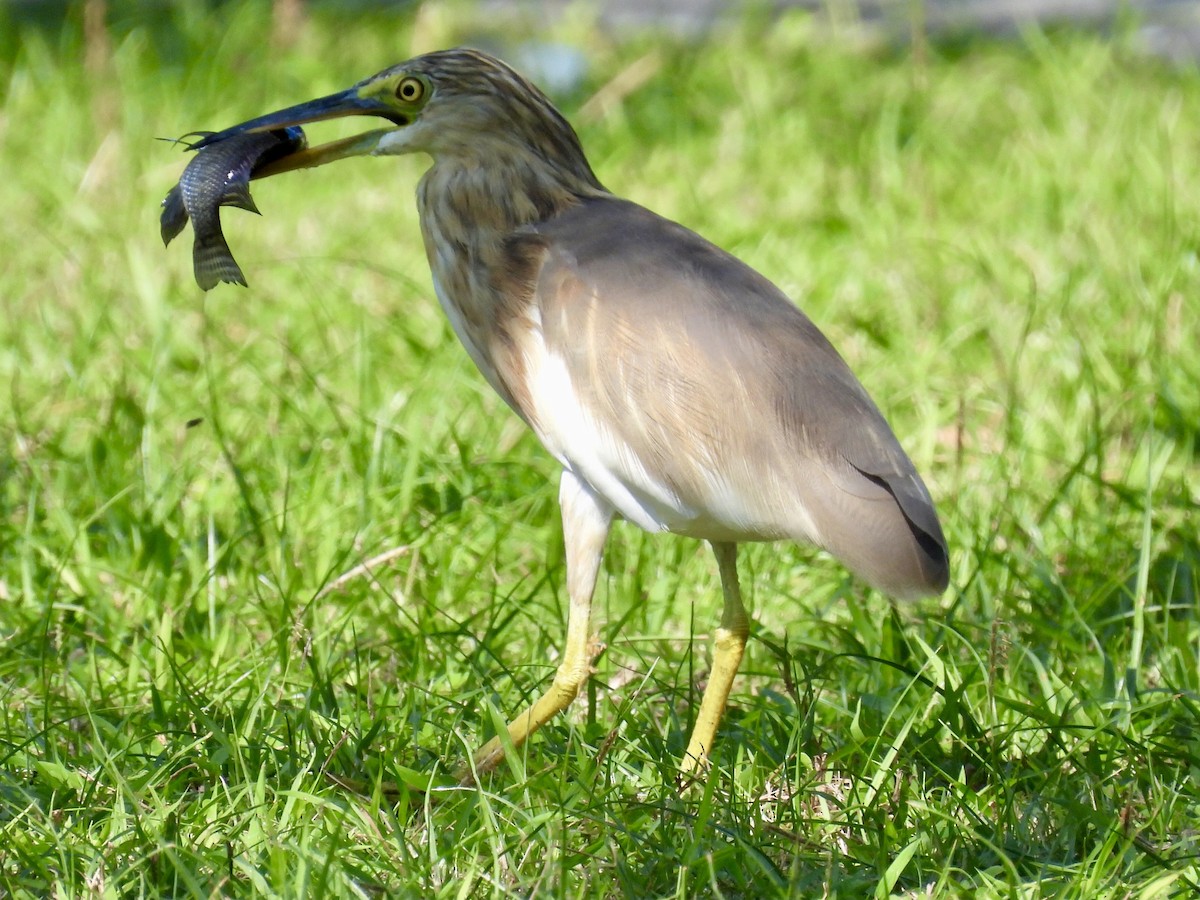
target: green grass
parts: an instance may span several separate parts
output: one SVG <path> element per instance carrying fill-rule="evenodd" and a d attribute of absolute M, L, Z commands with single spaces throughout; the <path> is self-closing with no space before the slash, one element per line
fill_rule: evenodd
<path fill-rule="evenodd" d="M 699 230 L 777 280 L 827 332 L 883 407 L 935 494 L 952 548 L 953 588 L 941 599 L 895 609 L 820 555 L 785 544 L 745 548 L 741 572 L 757 623 L 706 786 L 680 795 L 674 774 L 704 679 L 720 596 L 711 554 L 698 542 L 615 529 L 597 596 L 597 628 L 608 648 L 584 697 L 478 791 L 424 790 L 549 682 L 566 617 L 554 465 L 472 369 L 433 300 L 411 197 L 423 160 L 361 160 L 257 184 L 262 218 L 227 212 L 227 234 L 252 286 L 200 295 L 190 276 L 189 234 L 164 251 L 156 212 L 184 157 L 153 138 L 224 125 L 338 88 L 455 33 L 401 19 L 314 20 L 294 48 L 265 50 L 258 7 L 237 9 L 226 29 L 182 5 L 172 28 L 117 23 L 110 57 L 85 69 L 79 37 L 9 36 L 0 82 L 0 896 L 525 896 L 1180 897 L 1200 887 L 1200 356 L 1200 77 L 1136 57 L 1121 42 L 1065 33 L 931 50 L 925 61 L 829 39 L 801 19 L 687 48 L 645 36 L 618 46 L 588 37 L 594 68 L 581 94 L 562 99 L 607 186 Z M 651 65 L 654 77 L 605 108 L 586 101 L 619 73 Z M 341 576 L 395 548 L 405 548 L 368 574 Z"/>

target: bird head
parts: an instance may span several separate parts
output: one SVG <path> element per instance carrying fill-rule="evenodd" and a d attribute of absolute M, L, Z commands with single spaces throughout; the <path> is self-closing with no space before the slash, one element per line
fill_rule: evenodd
<path fill-rule="evenodd" d="M 486 163 L 488 159 L 524 154 L 540 166 L 598 187 L 574 130 L 541 91 L 506 64 L 485 53 L 465 48 L 430 53 L 385 69 L 347 90 L 261 116 L 208 136 L 194 145 L 197 150 L 242 133 L 267 131 L 345 116 L 380 117 L 392 125 L 336 141 L 309 147 L 269 163 L 255 172 L 255 178 L 318 165 L 353 156 L 427 152 L 437 160 L 449 158 Z"/>

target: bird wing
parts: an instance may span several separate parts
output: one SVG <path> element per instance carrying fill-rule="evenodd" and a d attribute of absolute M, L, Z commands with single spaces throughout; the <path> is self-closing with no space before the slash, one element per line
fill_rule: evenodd
<path fill-rule="evenodd" d="M 627 201 L 598 197 L 528 229 L 523 239 L 540 246 L 539 266 L 530 281 L 540 325 L 540 348 L 526 355 L 534 388 L 529 419 L 547 447 L 638 525 L 720 540 L 795 539 L 823 546 L 878 586 L 897 594 L 923 593 L 945 579 L 945 544 L 930 495 L 881 414 L 841 357 L 811 321 L 762 275 L 689 230 Z"/>

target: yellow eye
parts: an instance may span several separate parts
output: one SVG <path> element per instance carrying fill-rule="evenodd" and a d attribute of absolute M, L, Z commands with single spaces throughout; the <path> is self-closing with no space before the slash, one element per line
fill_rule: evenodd
<path fill-rule="evenodd" d="M 419 78 L 409 76 L 402 79 L 398 84 L 395 93 L 397 98 L 407 103 L 415 103 L 421 101 L 425 94 L 425 85 Z"/>

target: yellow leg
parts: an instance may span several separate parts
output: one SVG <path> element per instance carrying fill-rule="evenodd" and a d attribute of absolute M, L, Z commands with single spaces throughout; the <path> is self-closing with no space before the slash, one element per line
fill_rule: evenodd
<path fill-rule="evenodd" d="M 713 548 L 717 559 L 722 585 L 724 601 L 722 619 L 715 635 L 712 669 L 688 746 L 681 764 L 681 771 L 687 775 L 700 774 L 707 768 L 708 758 L 720 720 L 725 709 L 732 684 L 742 658 L 748 634 L 748 620 L 741 598 L 736 566 L 736 543 L 713 542 Z"/>
<path fill-rule="evenodd" d="M 599 567 L 612 516 L 612 508 L 570 472 L 564 471 L 560 483 L 560 499 L 566 556 L 569 609 L 566 641 L 562 660 L 551 686 L 529 709 L 517 716 L 507 727 L 512 744 L 518 747 L 537 729 L 572 702 L 590 673 L 593 653 L 589 646 L 591 603 Z M 474 754 L 473 765 L 458 771 L 459 781 L 465 785 L 474 784 L 476 776 L 496 767 L 504 758 L 504 744 L 496 736 Z"/>

